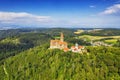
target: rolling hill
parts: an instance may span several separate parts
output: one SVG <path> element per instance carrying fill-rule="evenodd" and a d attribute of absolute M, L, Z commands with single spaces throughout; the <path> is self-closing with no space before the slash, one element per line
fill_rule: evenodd
<path fill-rule="evenodd" d="M 112 34 L 114 34 L 114 40 L 115 39 L 119 39 L 120 34 L 119 36 L 115 31 L 116 30 L 111 30 L 114 32 L 110 32 L 111 36 L 102 34 L 100 35 L 99 36 L 100 32 L 95 36 L 96 33 L 91 33 L 95 35 L 88 34 L 84 35 L 84 34 L 76 35 L 73 33 L 76 29 L 69 29 L 55 28 L 51 29 L 40 29 L 20 30 L 12 30 L 0 31 L 0 42 L 0 80 L 120 80 L 120 41 L 117 42 L 117 44 L 118 46 L 109 47 L 101 46 L 89 46 L 91 45 L 88 41 L 87 39 L 85 42 L 84 38 L 89 39 L 101 40 L 107 37 L 110 39 L 105 39 L 105 41 L 109 43 L 112 42 L 116 42 L 111 39 Z M 68 43 L 69 48 L 77 42 L 78 44 L 82 45 L 86 45 L 87 53 L 82 55 L 78 53 L 74 53 L 69 51 L 67 52 L 57 49 L 49 49 L 49 41 L 52 39 L 58 38 L 60 32 L 63 32 L 65 35 L 65 41 L 69 42 Z M 106 29 L 105 33 L 108 34 L 109 30 L 108 29 L 108 33 Z M 77 40 L 76 37 L 80 37 Z M 11 34 L 6 34 L 9 33 Z"/>
<path fill-rule="evenodd" d="M 86 54 L 82 55 L 81 55 L 77 53 L 68 52 L 64 52 L 60 50 L 56 49 L 52 50 L 48 49 L 48 45 L 43 45 L 41 46 L 40 46 L 24 51 L 17 55 L 12 57 L 10 57 L 4 61 L 4 63 L 0 65 L 0 79 L 3 80 L 113 80 L 119 80 L 120 78 L 120 56 L 120 52 L 119 48 L 109 47 L 108 48 L 102 47 L 87 47 L 89 55 Z"/>

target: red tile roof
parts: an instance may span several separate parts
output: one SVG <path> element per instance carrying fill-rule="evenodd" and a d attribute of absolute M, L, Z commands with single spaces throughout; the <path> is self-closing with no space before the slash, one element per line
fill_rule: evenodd
<path fill-rule="evenodd" d="M 64 51 L 68 51 L 70 49 L 68 48 L 64 48 Z"/>

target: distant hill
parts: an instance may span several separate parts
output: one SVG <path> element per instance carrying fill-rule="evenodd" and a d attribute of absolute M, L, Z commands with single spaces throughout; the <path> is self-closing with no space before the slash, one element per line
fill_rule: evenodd
<path fill-rule="evenodd" d="M 43 28 L 23 28 L 21 29 L 12 29 L 4 30 L 0 30 L 0 39 L 7 38 L 5 37 L 10 37 L 18 35 L 22 33 L 32 33 L 30 32 L 36 33 L 40 33 L 51 34 L 49 35 L 54 36 L 59 35 L 60 32 L 62 32 L 66 35 L 73 36 L 74 34 L 73 33 L 77 30 L 79 30 L 79 28 L 70 28 L 72 29 L 68 28 L 47 28 L 49 29 Z M 87 35 L 89 35 L 87 34 L 94 36 L 111 36 L 115 35 L 117 35 L 115 36 L 120 35 L 120 29 L 104 29 L 99 31 L 95 31 L 87 32 L 87 30 L 91 30 L 93 29 L 85 28 L 81 30 L 85 30 L 86 31 L 82 33 L 79 35 L 84 35 L 82 34 Z"/>
<path fill-rule="evenodd" d="M 76 35 L 75 36 L 74 31 L 78 30 L 75 28 L 71 29 L 65 28 L 47 28 L 49 29 L 43 28 L 25 28 L 21 29 L 14 29 L 4 30 L 0 30 L 0 60 L 4 59 L 8 57 L 16 55 L 18 53 L 28 49 L 31 48 L 47 43 L 49 45 L 50 38 L 51 39 L 60 38 L 58 37 L 61 31 L 62 32 L 63 32 L 65 36 L 65 42 L 66 40 L 69 44 L 68 46 L 74 45 L 76 42 L 80 44 L 81 45 L 90 45 L 90 42 L 82 40 L 83 39 L 75 39 L 74 37 L 83 35 L 83 34 L 103 36 L 112 35 L 118 35 L 120 34 L 120 30 L 114 29 L 106 29 L 95 32 L 85 32 L 81 34 Z M 84 29 L 85 30 L 92 30 L 91 29 L 86 29 L 88 28 Z M 118 43 L 117 45 L 119 45 Z"/>
<path fill-rule="evenodd" d="M 80 34 L 83 35 L 83 34 L 86 35 L 99 36 L 116 36 L 120 35 L 120 29 L 105 29 L 101 30 L 98 30 L 94 31 L 94 30 L 89 32 L 87 31 L 86 31 Z"/>
<path fill-rule="evenodd" d="M 47 28 L 49 29 L 43 28 L 22 28 L 20 29 L 12 29 L 4 30 L 0 30 L 0 39 L 7 38 L 5 37 L 10 37 L 22 34 L 23 33 L 43 33 L 53 35 L 57 35 L 61 32 L 65 33 L 65 35 L 69 35 L 73 34 L 74 30 L 75 29 L 69 29 L 65 28 L 67 29 L 63 28 Z"/>
<path fill-rule="evenodd" d="M 8 57 L 13 56 L 21 52 L 30 48 L 34 48 L 33 47 L 42 45 L 48 43 L 49 45 L 49 41 L 51 38 L 51 36 L 47 34 L 41 33 L 22 33 L 22 34 L 11 36 L 8 37 L 4 39 L 0 40 L 0 60 L 2 60 Z"/>

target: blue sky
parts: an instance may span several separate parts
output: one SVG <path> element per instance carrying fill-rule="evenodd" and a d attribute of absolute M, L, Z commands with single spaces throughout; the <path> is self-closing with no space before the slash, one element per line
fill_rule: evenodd
<path fill-rule="evenodd" d="M 120 0 L 1 0 L 0 3 L 0 27 L 5 27 L 11 25 L 27 26 L 38 27 L 77 27 L 85 27 L 83 28 L 89 27 L 96 28 L 100 27 L 105 28 L 113 27 L 120 28 Z"/>

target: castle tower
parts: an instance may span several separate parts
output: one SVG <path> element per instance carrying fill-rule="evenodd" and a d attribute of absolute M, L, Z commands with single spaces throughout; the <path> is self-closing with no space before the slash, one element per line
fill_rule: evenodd
<path fill-rule="evenodd" d="M 64 42 L 64 37 L 63 33 L 61 33 L 60 40 L 62 42 Z"/>
<path fill-rule="evenodd" d="M 75 45 L 75 49 L 76 47 L 78 50 L 78 46 L 79 46 L 77 42 Z"/>

